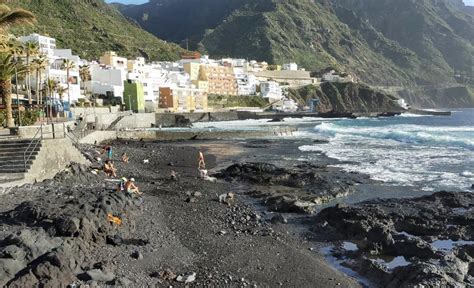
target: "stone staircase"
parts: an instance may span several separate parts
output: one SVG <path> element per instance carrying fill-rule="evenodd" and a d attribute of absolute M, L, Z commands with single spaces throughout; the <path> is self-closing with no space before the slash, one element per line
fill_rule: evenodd
<path fill-rule="evenodd" d="M 10 182 L 24 179 L 26 173 L 27 173 L 41 148 L 42 144 L 40 139 L 31 140 L 31 139 L 7 139 L 0 141 L 0 183 Z M 27 151 L 26 156 L 28 159 L 25 167 L 25 151 Z"/>

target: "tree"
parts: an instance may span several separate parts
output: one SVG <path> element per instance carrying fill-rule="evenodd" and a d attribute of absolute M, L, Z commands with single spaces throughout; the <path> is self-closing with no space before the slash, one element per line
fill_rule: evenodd
<path fill-rule="evenodd" d="M 7 127 L 14 127 L 14 122 L 12 113 L 11 98 L 11 82 L 12 76 L 23 70 L 23 66 L 17 62 L 13 61 L 13 56 L 8 51 L 9 47 L 6 45 L 7 37 L 6 38 L 8 28 L 15 25 L 32 25 L 36 20 L 35 16 L 30 12 L 22 9 L 11 9 L 6 5 L 0 3 L 0 35 L 1 47 L 0 58 L 0 95 L 5 103 L 7 115 Z"/>
<path fill-rule="evenodd" d="M 37 105 L 41 105 L 43 101 L 41 85 L 42 81 L 42 73 L 48 65 L 48 59 L 43 55 L 39 55 L 41 56 L 33 60 L 34 67 L 36 71 L 36 87 Z"/>
<path fill-rule="evenodd" d="M 67 90 L 68 89 L 60 85 L 57 85 L 56 90 L 57 93 L 62 104 L 63 100 L 63 96 L 64 94 Z"/>
<path fill-rule="evenodd" d="M 11 9 L 4 4 L 0 4 L 0 30 L 6 31 L 10 27 L 16 25 L 31 25 L 37 21 L 33 13 L 23 9 Z"/>
<path fill-rule="evenodd" d="M 58 83 L 52 79 L 50 78 L 48 79 L 46 79 L 44 84 L 46 91 L 46 92 L 49 97 L 49 101 L 46 102 L 48 103 L 49 102 L 49 104 L 47 108 L 49 108 L 49 112 L 48 114 L 49 118 L 52 118 L 52 111 L 54 92 L 55 92 L 58 85 Z"/>
<path fill-rule="evenodd" d="M 66 70 L 67 74 L 67 82 L 68 98 L 68 102 L 69 108 L 71 104 L 70 93 L 70 70 L 75 68 L 75 63 L 72 61 L 68 59 L 64 59 L 63 66 L 61 67 Z"/>
<path fill-rule="evenodd" d="M 29 41 L 24 44 L 24 50 L 26 57 L 26 65 L 27 69 L 26 74 L 26 88 L 28 97 L 28 101 L 30 105 L 32 104 L 31 89 L 31 84 L 30 73 L 33 69 L 31 68 L 33 68 L 30 64 L 30 57 L 38 55 L 40 51 L 39 46 L 37 42 Z"/>
<path fill-rule="evenodd" d="M 12 78 L 16 73 L 24 71 L 26 68 L 18 62 L 14 61 L 11 53 L 0 52 L 0 97 L 2 98 L 2 102 L 5 104 L 6 108 L 7 127 L 14 127 L 15 125 L 13 118 L 12 107 L 12 97 L 11 99 L 12 81 L 11 83 Z"/>

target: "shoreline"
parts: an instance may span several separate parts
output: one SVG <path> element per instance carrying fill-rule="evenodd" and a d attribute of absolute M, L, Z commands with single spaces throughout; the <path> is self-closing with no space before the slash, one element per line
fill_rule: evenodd
<path fill-rule="evenodd" d="M 140 287 L 151 285 L 185 287 L 183 283 L 176 281 L 176 276 L 196 273 L 196 278 L 192 283 L 197 286 L 273 286 L 359 287 L 364 280 L 356 275 L 348 276 L 335 268 L 324 251 L 335 251 L 342 238 L 331 238 L 326 230 L 313 230 L 317 213 L 337 203 L 355 203 L 376 197 L 390 198 L 404 187 L 388 187 L 377 181 L 371 181 L 367 176 L 344 172 L 339 168 L 327 167 L 340 162 L 319 153 L 313 161 L 318 165 L 301 165 L 297 140 L 258 140 L 232 141 L 219 140 L 168 142 L 121 140 L 112 142 L 119 176 L 134 177 L 145 195 L 142 199 L 115 199 L 113 188 L 115 184 L 101 174 L 95 176 L 86 168 L 73 167 L 52 180 L 15 188 L 1 198 L 0 213 L 4 219 L 0 237 L 19 237 L 18 233 L 25 229 L 48 242 L 61 241 L 72 244 L 72 251 L 62 253 L 78 262 L 78 253 L 90 256 L 89 263 L 81 263 L 76 271 L 59 265 L 58 281 L 76 281 L 82 284 L 104 284 Z M 57 197 L 65 192 L 75 198 L 89 194 L 112 199 L 120 205 L 110 210 L 109 204 L 97 206 L 99 211 L 109 211 L 124 221 L 123 226 L 112 226 L 103 218 L 98 217 L 94 225 L 109 227 L 103 232 L 93 232 L 94 237 L 85 237 L 83 220 L 76 226 L 65 226 L 69 229 L 77 229 L 77 236 L 58 233 L 58 229 L 64 229 L 62 222 L 56 223 L 58 215 L 65 219 L 72 219 L 84 212 L 75 204 L 71 207 L 67 198 Z M 196 167 L 198 149 L 204 149 L 211 175 L 240 163 L 266 163 L 271 170 L 267 176 L 263 170 L 239 175 L 234 183 L 220 180 L 216 183 L 199 179 Z M 54 265 L 50 260 L 28 259 L 36 264 L 22 268 L 35 275 L 33 279 L 12 275 L 8 283 L 30 286 L 36 282 L 52 283 L 35 272 L 39 265 Z M 25 209 L 16 195 L 28 193 L 25 201 L 30 200 L 28 210 L 41 211 L 42 219 L 35 224 L 18 222 L 12 217 Z M 352 187 L 351 193 L 340 198 L 320 189 L 312 190 L 312 175 L 323 175 L 318 179 L 330 187 L 341 187 L 341 192 Z M 316 198 L 308 198 L 308 192 L 334 196 L 328 203 L 308 206 Z M 229 192 L 236 192 L 235 203 L 229 206 L 218 202 L 218 196 Z M 123 151 L 131 157 L 131 163 L 126 165 L 117 160 Z M 172 181 L 169 176 L 172 170 L 178 172 L 178 181 Z M 65 207 L 64 211 L 51 214 L 49 210 L 55 211 L 58 207 Z M 417 197 L 410 190 L 401 196 Z M 95 205 L 92 199 L 84 199 L 86 205 Z M 93 153 L 93 146 L 83 146 L 85 150 Z M 114 210 L 124 208 L 128 211 L 118 213 Z M 288 198 L 294 196 L 303 201 L 294 201 Z M 277 177 L 269 183 L 260 181 Z M 258 179 L 256 183 L 249 183 L 248 179 Z M 55 247 L 50 253 L 57 254 Z M 252 178 L 260 174 L 263 178 Z"/>

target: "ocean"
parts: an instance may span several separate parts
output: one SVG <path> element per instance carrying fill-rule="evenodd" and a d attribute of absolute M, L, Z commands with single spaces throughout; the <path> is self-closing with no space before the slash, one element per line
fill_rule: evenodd
<path fill-rule="evenodd" d="M 426 191 L 469 191 L 474 183 L 474 109 L 458 109 L 450 116 L 428 116 L 405 114 L 396 117 L 378 118 L 336 119 L 309 118 L 297 119 L 286 119 L 282 123 L 265 120 L 255 120 L 220 122 L 204 123 L 197 123 L 195 128 L 230 129 L 263 129 L 269 126 L 291 125 L 298 128 L 298 132 L 289 137 L 299 144 L 300 154 L 297 159 L 304 161 L 312 161 L 321 152 L 332 158 L 338 159 L 344 163 L 335 165 L 349 171 L 355 171 L 368 174 L 372 179 L 383 181 L 386 185 L 401 186 L 407 186 Z M 329 139 L 329 144 L 314 143 L 314 139 Z"/>
<path fill-rule="evenodd" d="M 369 174 L 372 179 L 384 181 L 387 185 L 397 185 L 410 186 L 427 191 L 469 191 L 474 182 L 474 109 L 462 109 L 453 112 L 452 116 L 426 116 L 405 114 L 397 117 L 379 118 L 341 119 L 319 123 L 314 128 L 300 129 L 300 137 L 326 137 L 330 140 L 330 144 L 322 145 L 303 145 L 298 148 L 303 152 L 321 151 L 328 156 L 349 163 L 336 165 L 350 171 L 355 171 Z"/>

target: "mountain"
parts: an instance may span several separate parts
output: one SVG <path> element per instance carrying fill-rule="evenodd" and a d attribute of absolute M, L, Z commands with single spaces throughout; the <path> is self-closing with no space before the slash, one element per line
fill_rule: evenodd
<path fill-rule="evenodd" d="M 377 86 L 416 87 L 416 91 L 410 90 L 412 104 L 433 103 L 420 87 L 442 90 L 459 86 L 474 85 L 472 71 L 474 55 L 474 18 L 468 7 L 464 6 L 462 0 L 331 0 L 152 0 L 146 4 L 120 7 L 123 14 L 136 20 L 142 27 L 164 39 L 207 52 L 214 57 L 227 56 L 264 60 L 270 63 L 280 63 L 295 61 L 308 70 L 317 71 L 329 66 L 353 73 L 360 81 Z M 474 99 L 470 105 L 474 107 Z"/>
<path fill-rule="evenodd" d="M 124 15 L 133 19 L 141 26 L 148 31 L 161 38 L 184 45 L 188 44 L 191 48 L 196 49 L 207 29 L 215 27 L 221 24 L 223 20 L 227 17 L 234 11 L 242 6 L 246 2 L 242 0 L 152 0 L 147 3 L 139 5 L 120 5 L 114 4 Z"/>
<path fill-rule="evenodd" d="M 131 22 L 116 9 L 107 4 L 102 0 L 69 0 L 65 1 L 53 0 L 9 0 L 7 4 L 11 7 L 20 7 L 32 11 L 37 17 L 37 24 L 33 27 L 16 28 L 11 31 L 17 35 L 24 35 L 34 32 L 57 38 L 58 47 L 67 48 L 72 48 L 73 52 L 86 59 L 97 59 L 106 51 L 111 50 L 116 51 L 121 55 L 129 57 L 143 56 L 148 59 L 157 60 L 174 60 L 179 59 L 179 54 L 184 50 L 175 44 L 166 42 L 147 32 L 137 25 Z"/>

